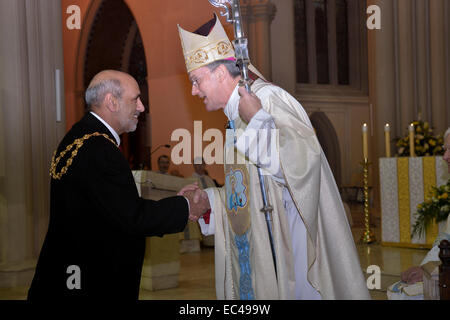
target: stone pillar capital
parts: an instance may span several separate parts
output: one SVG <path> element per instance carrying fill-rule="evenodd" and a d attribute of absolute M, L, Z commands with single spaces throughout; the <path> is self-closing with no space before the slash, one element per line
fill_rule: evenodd
<path fill-rule="evenodd" d="M 242 16 L 248 19 L 255 20 L 261 20 L 266 21 L 271 24 L 275 16 L 276 12 L 276 6 L 269 0 L 248 0 L 242 2 L 241 8 L 241 12 Z"/>

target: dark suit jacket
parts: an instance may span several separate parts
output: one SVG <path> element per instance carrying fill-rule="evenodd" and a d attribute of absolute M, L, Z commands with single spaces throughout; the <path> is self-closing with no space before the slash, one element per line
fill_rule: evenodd
<path fill-rule="evenodd" d="M 87 139 L 79 150 L 67 172 L 60 180 L 51 179 L 51 203 L 49 227 L 39 258 L 34 277 L 28 295 L 28 299 L 59 299 L 63 298 L 112 299 L 138 299 L 139 290 L 145 247 L 145 237 L 156 236 L 184 231 L 188 217 L 188 204 L 185 198 L 179 196 L 153 201 L 140 198 L 128 163 L 117 146 L 103 136 Z M 114 137 L 104 125 L 92 114 L 88 113 L 66 134 L 58 148 L 57 155 L 76 139 L 93 132 L 107 133 L 114 142 Z M 66 282 L 75 283 L 73 279 L 74 273 L 67 270 L 72 264 L 80 268 L 81 289 L 69 289 Z M 58 173 L 71 154 L 70 150 L 58 166 Z"/>

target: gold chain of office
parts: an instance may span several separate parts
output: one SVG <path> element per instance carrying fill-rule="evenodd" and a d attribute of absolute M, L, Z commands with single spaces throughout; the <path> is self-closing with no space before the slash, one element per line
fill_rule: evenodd
<path fill-rule="evenodd" d="M 55 160 L 56 154 L 56 149 L 53 155 L 50 170 L 50 175 L 53 179 L 60 180 L 63 175 L 65 174 L 72 163 L 80 148 L 81 148 L 85 141 L 92 137 L 97 136 L 102 136 L 109 140 L 116 146 L 116 142 L 111 139 L 107 134 L 95 132 L 93 133 L 84 135 L 82 138 L 77 139 L 71 144 L 67 146 L 65 150 L 61 152 L 59 156 Z M 57 166 L 61 160 L 65 155 L 65 154 L 75 147 L 75 148 L 72 152 L 70 158 L 66 162 L 65 166 L 61 170 L 58 174 L 56 171 Z"/>

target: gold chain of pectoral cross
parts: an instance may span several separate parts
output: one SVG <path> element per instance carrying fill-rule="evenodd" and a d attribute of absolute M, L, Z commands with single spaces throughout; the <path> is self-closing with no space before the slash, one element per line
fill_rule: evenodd
<path fill-rule="evenodd" d="M 71 144 L 66 147 L 64 151 L 61 152 L 59 156 L 55 160 L 56 154 L 56 149 L 53 155 L 50 170 L 50 175 L 53 179 L 60 180 L 63 175 L 65 174 L 72 163 L 79 150 L 82 146 L 86 140 L 94 136 L 102 136 L 109 140 L 116 146 L 116 142 L 110 138 L 107 134 L 95 132 L 93 133 L 84 135 L 82 138 L 77 139 Z M 56 168 L 61 159 L 65 156 L 65 154 L 71 150 L 75 145 L 76 147 L 72 152 L 70 158 L 66 162 L 65 166 L 61 170 L 59 173 L 56 173 Z"/>

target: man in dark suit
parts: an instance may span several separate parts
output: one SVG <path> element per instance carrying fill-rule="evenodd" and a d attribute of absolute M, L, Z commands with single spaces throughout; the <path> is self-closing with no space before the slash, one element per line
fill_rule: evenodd
<path fill-rule="evenodd" d="M 145 237 L 156 236 L 184 231 L 188 218 L 195 220 L 209 209 L 209 203 L 201 199 L 193 201 L 195 194 L 167 198 L 159 201 L 145 200 L 139 197 L 129 165 L 119 149 L 120 140 L 119 134 L 136 130 L 139 114 L 144 111 L 137 82 L 129 75 L 121 72 L 108 70 L 100 73 L 93 78 L 86 92 L 86 100 L 90 110 L 64 137 L 53 157 L 51 168 L 51 203 L 49 227 L 39 258 L 34 277 L 28 293 L 28 300 L 47 299 L 138 299 L 142 267 L 145 249 Z"/>

